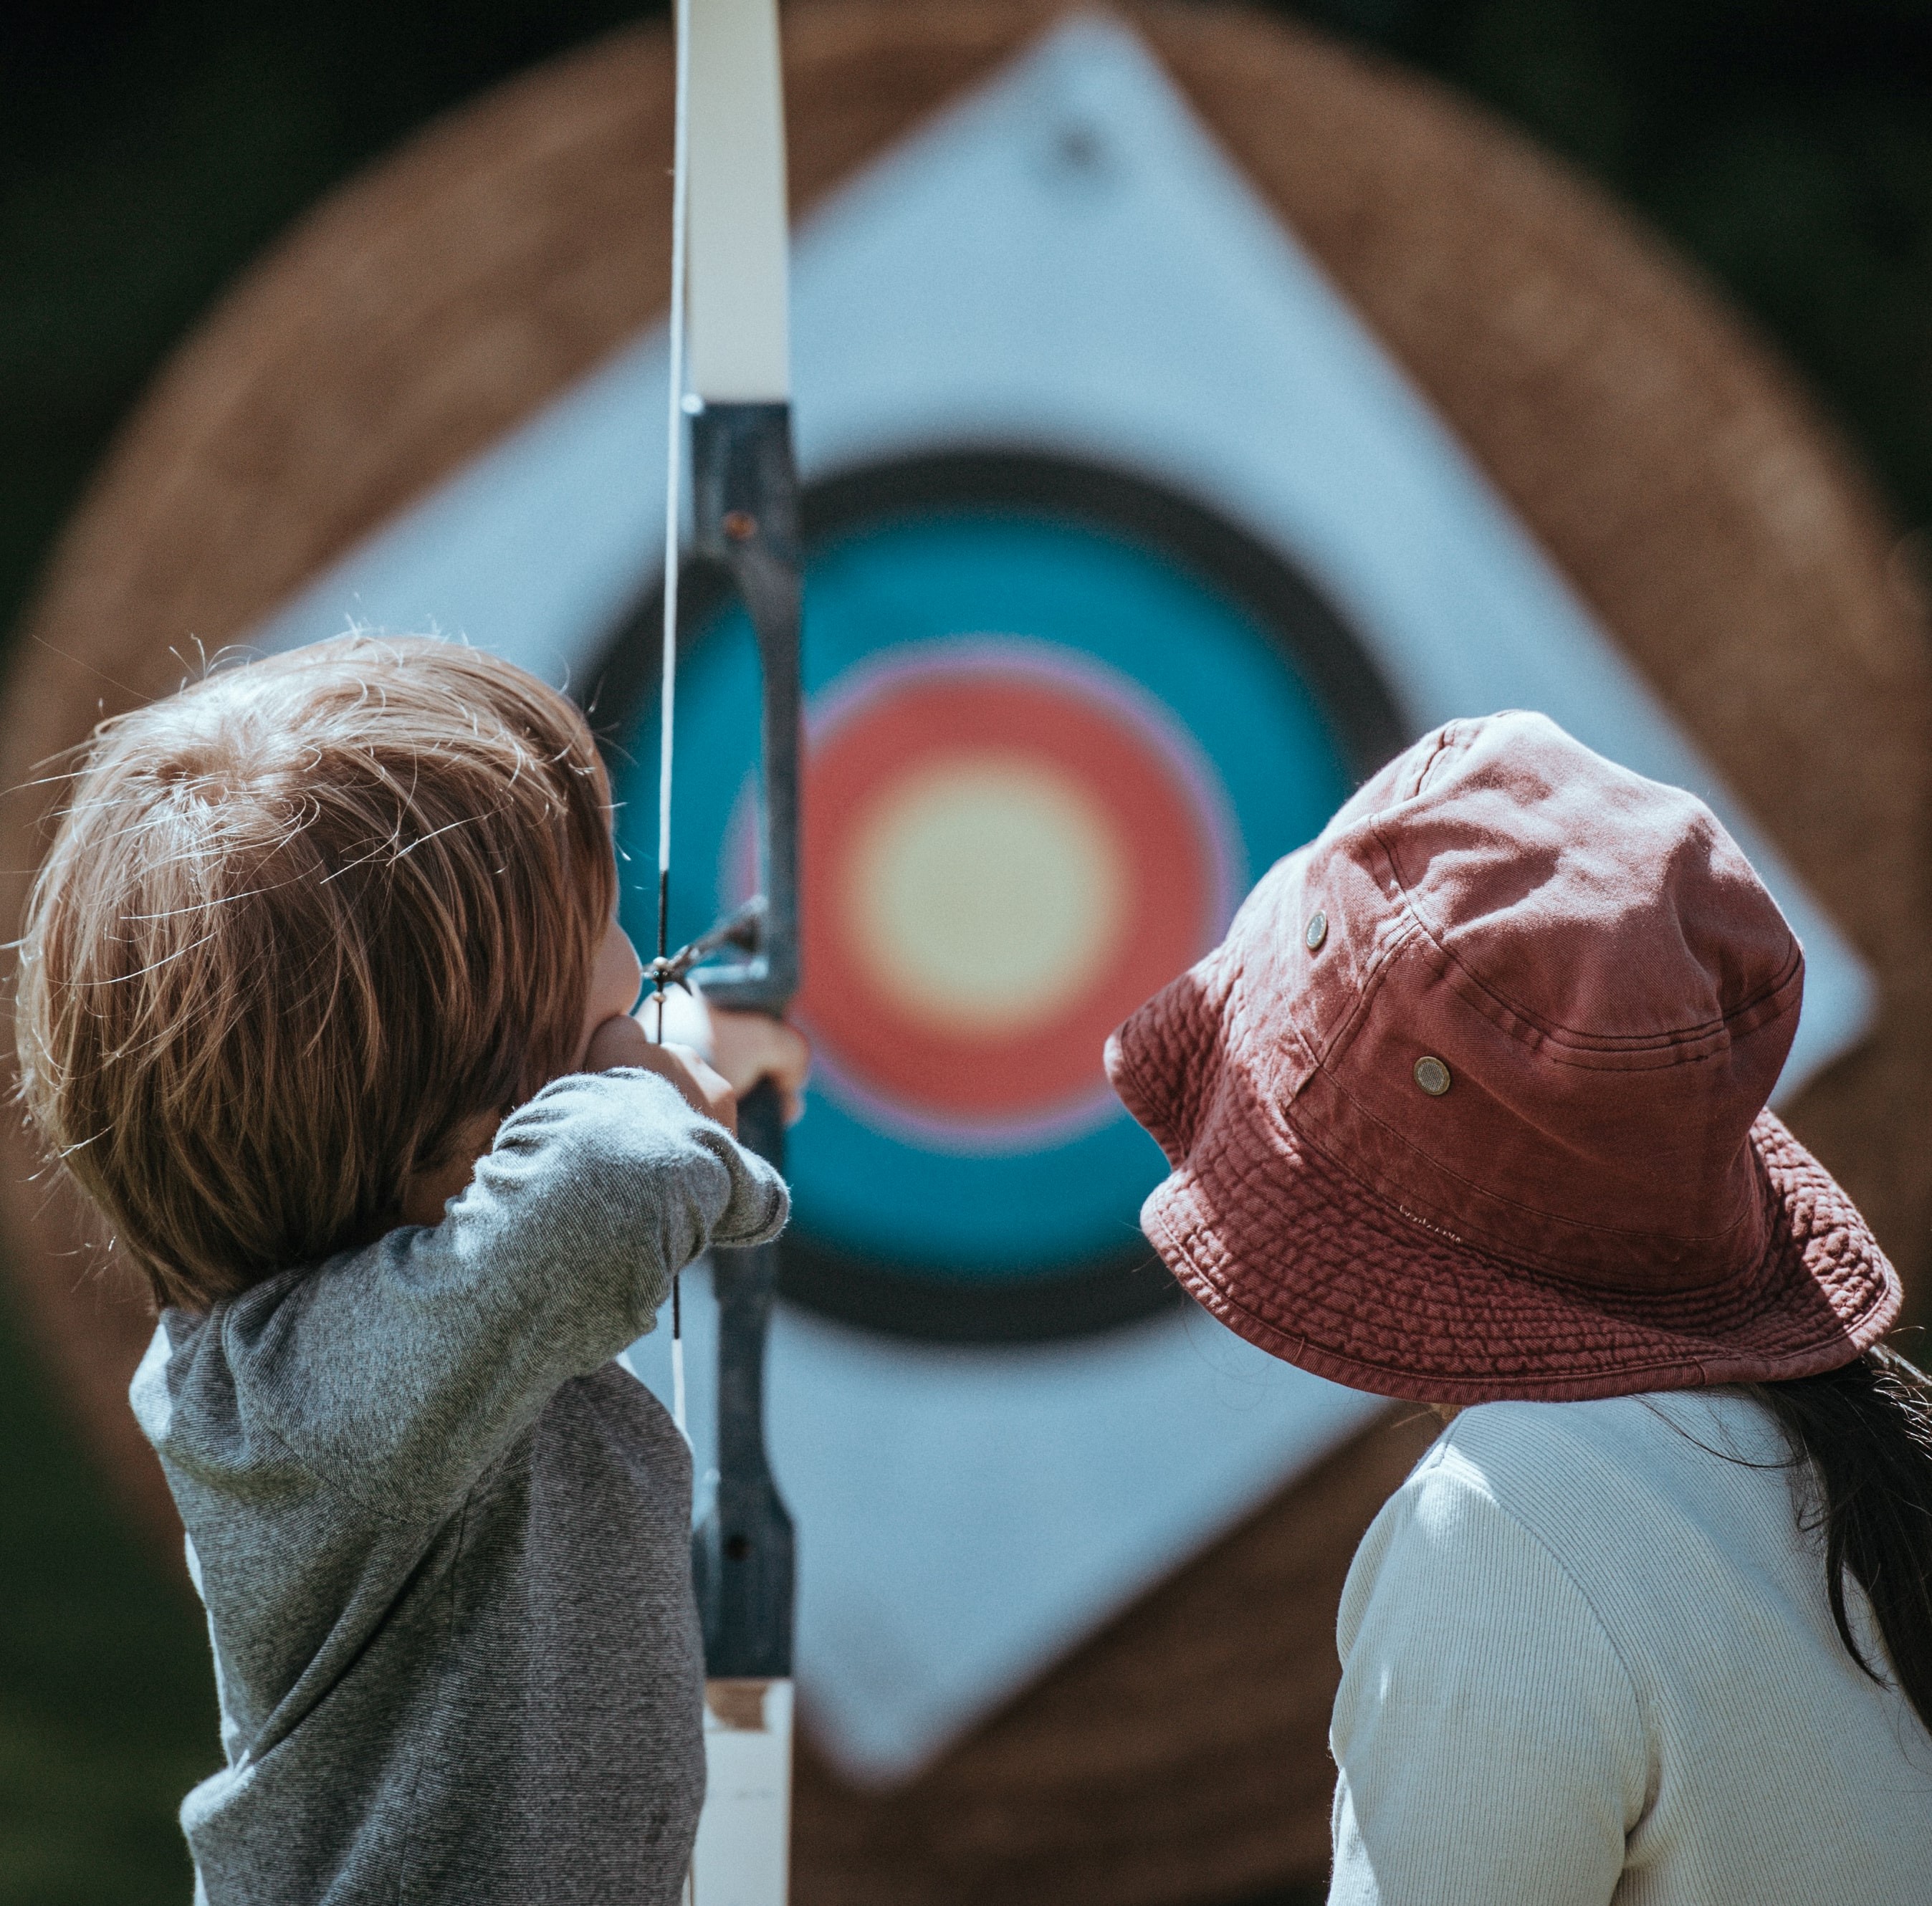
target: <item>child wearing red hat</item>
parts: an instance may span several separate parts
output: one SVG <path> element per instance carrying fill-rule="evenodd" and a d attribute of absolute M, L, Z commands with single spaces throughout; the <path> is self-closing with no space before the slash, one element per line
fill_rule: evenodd
<path fill-rule="evenodd" d="M 1932 1897 L 1932 1386 L 1882 1342 L 1902 1300 L 1897 1276 L 1847 1197 L 1766 1107 L 1798 1020 L 1802 952 L 1745 857 L 1702 802 L 1605 762 L 1539 715 L 1515 713 L 1448 724 L 1385 768 L 1255 889 L 1220 948 L 1148 1003 L 1109 1041 L 1108 1076 L 1173 1167 L 1143 1210 L 1144 1230 L 1186 1288 L 1229 1328 L 1288 1362 L 1358 1389 L 1429 1404 L 1454 1420 L 1364 1538 L 1342 1599 L 1332 1903 L 1694 1906 Z"/>

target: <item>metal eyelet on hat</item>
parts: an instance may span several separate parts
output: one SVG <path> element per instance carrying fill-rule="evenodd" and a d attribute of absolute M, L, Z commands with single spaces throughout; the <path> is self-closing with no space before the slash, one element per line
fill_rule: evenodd
<path fill-rule="evenodd" d="M 1432 1097 L 1441 1097 L 1450 1089 L 1452 1080 L 1449 1068 L 1442 1059 L 1432 1055 L 1425 1055 L 1416 1062 L 1413 1074 L 1416 1083 L 1426 1093 Z"/>
<path fill-rule="evenodd" d="M 1319 950 L 1325 941 L 1329 928 L 1325 913 L 1318 910 L 1309 917 L 1304 934 L 1304 945 L 1311 953 Z"/>

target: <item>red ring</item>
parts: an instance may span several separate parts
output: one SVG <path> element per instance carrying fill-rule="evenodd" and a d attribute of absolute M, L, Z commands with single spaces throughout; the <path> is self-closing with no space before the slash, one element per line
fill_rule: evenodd
<path fill-rule="evenodd" d="M 1212 937 L 1217 886 L 1214 835 L 1198 796 L 1168 750 L 1112 703 L 1051 678 L 956 664 L 889 684 L 816 738 L 808 762 L 803 841 L 805 985 L 799 1011 L 833 1067 L 862 1089 L 925 1117 L 981 1124 L 1040 1116 L 1090 1095 L 1103 1084 L 1100 1054 L 1107 1034 L 1133 1008 L 1198 956 Z M 848 906 L 852 856 L 872 816 L 910 781 L 950 759 L 1030 757 L 1087 794 L 1114 831 L 1126 886 L 1122 928 L 1094 978 L 1040 1028 L 957 1031 L 916 1015 L 867 978 L 868 962 L 854 941 Z"/>

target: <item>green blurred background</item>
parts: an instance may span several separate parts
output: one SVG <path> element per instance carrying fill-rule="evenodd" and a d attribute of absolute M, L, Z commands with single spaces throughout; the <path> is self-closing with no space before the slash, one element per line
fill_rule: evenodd
<path fill-rule="evenodd" d="M 0 46 L 0 624 L 14 627 L 52 538 L 113 431 L 160 362 L 240 267 L 316 199 L 436 114 L 534 62 L 654 9 L 587 0 L 167 0 L 155 4 L 45 0 L 10 13 Z M 1932 522 L 1932 0 L 1312 0 L 1288 10 L 1450 80 L 1598 177 L 1664 232 L 1784 347 L 1874 468 L 1905 529 Z M 0 1906 L 186 1902 L 190 1881 L 172 1815 L 179 1796 L 218 1758 L 206 1649 L 196 1608 L 118 1523 L 23 1338 L 0 1284 Z"/>

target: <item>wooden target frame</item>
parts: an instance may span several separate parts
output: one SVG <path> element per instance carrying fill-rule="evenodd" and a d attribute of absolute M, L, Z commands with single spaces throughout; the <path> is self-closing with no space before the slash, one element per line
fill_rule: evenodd
<path fill-rule="evenodd" d="M 1855 1196 L 1912 1284 L 1922 1287 L 1932 1224 L 1932 1116 L 1922 1083 L 1932 1050 L 1926 844 L 1932 732 L 1924 601 L 1868 485 L 1778 361 L 1684 268 L 1577 177 L 1442 89 L 1282 23 L 1213 6 L 1123 10 L 1235 161 L 1450 425 L 1522 520 L 1872 966 L 1881 996 L 1874 1035 L 1798 1094 L 1786 1116 Z M 668 276 L 671 66 L 667 35 L 624 33 L 539 70 L 444 120 L 321 206 L 248 273 L 178 352 L 126 427 L 58 547 L 11 658 L 0 720 L 4 913 L 16 920 L 58 794 L 40 777 L 101 718 L 166 691 L 350 546 L 597 364 L 661 313 Z M 1213 1901 L 1318 1878 L 1326 1862 L 1334 1606 L 1354 1540 L 1434 1426 L 1396 1415 L 1194 1562 L 901 1792 L 867 1797 L 844 1788 L 806 1752 L 799 1769 L 795 1896 L 802 1904 Z M 801 0 L 784 21 L 792 181 L 803 211 L 950 99 L 989 76 L 1066 10 L 1053 0 Z M 126 1410 L 125 1386 L 151 1326 L 133 1293 L 96 1266 L 77 1214 L 47 1186 L 23 1132 L 9 1122 L 0 1173 L 10 1262 L 82 1429 L 132 1510 L 172 1546 L 178 1536 L 160 1474 Z"/>

